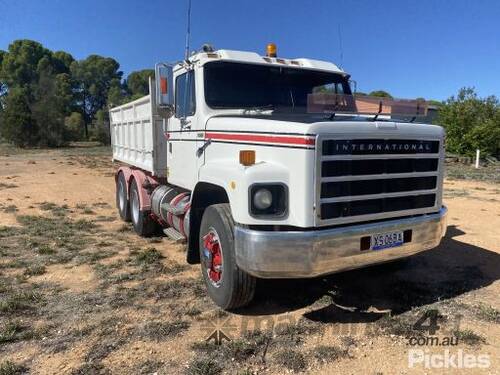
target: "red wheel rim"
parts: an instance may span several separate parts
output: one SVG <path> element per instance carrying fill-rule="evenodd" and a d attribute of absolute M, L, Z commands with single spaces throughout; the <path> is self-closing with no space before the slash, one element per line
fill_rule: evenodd
<path fill-rule="evenodd" d="M 219 286 L 222 278 L 223 267 L 222 264 L 222 251 L 219 237 L 216 231 L 212 228 L 210 228 L 209 232 L 203 237 L 205 264 L 207 275 L 212 284 L 217 287 Z"/>

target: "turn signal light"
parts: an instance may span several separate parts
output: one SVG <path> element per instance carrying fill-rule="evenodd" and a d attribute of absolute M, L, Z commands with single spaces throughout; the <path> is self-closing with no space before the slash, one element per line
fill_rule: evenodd
<path fill-rule="evenodd" d="M 241 150 L 239 153 L 239 162 L 244 166 L 250 166 L 255 164 L 256 159 L 256 155 L 255 150 Z"/>
<path fill-rule="evenodd" d="M 266 50 L 268 58 L 269 57 L 277 57 L 277 49 L 276 44 L 272 43 L 269 43 L 267 46 Z"/>
<path fill-rule="evenodd" d="M 161 93 L 162 95 L 166 95 L 168 91 L 168 88 L 167 81 L 166 77 L 160 77 L 160 87 Z"/>

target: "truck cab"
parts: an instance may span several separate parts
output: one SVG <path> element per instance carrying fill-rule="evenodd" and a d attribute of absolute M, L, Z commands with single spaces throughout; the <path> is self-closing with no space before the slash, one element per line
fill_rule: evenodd
<path fill-rule="evenodd" d="M 117 204 L 122 219 L 132 221 L 138 234 L 147 236 L 161 230 L 174 239 L 187 242 L 187 262 L 200 264 L 208 293 L 216 304 L 227 310 L 243 306 L 253 300 L 256 278 L 309 278 L 394 260 L 437 247 L 446 230 L 446 208 L 442 206 L 444 131 L 440 126 L 412 123 L 414 117 L 425 113 L 425 103 L 356 96 L 351 89 L 350 76 L 333 63 L 303 58 L 289 59 L 277 57 L 271 45 L 266 56 L 251 52 L 212 49 L 208 46 L 178 64 L 157 64 L 155 82 L 150 81 L 150 95 L 110 110 L 113 158 L 127 165 L 116 170 Z M 390 120 L 395 113 L 407 113 L 410 121 Z"/>

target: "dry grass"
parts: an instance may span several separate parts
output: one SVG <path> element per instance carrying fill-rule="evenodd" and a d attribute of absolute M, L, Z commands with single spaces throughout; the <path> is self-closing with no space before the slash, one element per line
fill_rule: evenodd
<path fill-rule="evenodd" d="M 471 329 L 454 332 L 464 343 L 488 345 L 489 339 L 477 334 L 475 324 L 498 324 L 498 311 L 485 300 L 480 304 L 469 301 L 465 304 L 449 303 L 472 289 L 478 294 L 488 274 L 472 261 L 448 265 L 451 257 L 435 257 L 433 262 L 413 262 L 402 266 L 335 275 L 308 283 L 282 282 L 283 290 L 275 290 L 273 282 L 263 282 L 255 303 L 247 309 L 220 314 L 208 297 L 199 273 L 199 267 L 185 264 L 185 250 L 163 237 L 143 239 L 136 236 L 131 224 L 122 224 L 113 206 L 114 194 L 99 193 L 89 201 L 86 192 L 70 201 L 52 202 L 33 188 L 25 202 L 5 201 L 0 204 L 1 213 L 18 223 L 0 226 L 0 344 L 1 348 L 0 375 L 33 372 L 43 368 L 47 371 L 80 374 L 108 373 L 139 374 L 164 373 L 211 374 L 241 374 L 330 371 L 332 366 L 340 371 L 366 373 L 376 369 L 363 367 L 363 357 L 355 358 L 358 353 L 371 357 L 365 341 L 378 340 L 388 358 L 401 352 L 401 337 L 417 334 L 411 327 L 424 308 L 438 308 L 450 319 L 455 314 L 464 314 Z M 71 179 L 89 178 L 88 167 L 93 175 L 106 176 L 113 174 L 108 148 L 72 148 L 58 153 L 56 164 L 42 172 L 55 171 L 58 177 L 64 174 L 63 167 L 70 168 Z M 236 332 L 219 346 L 200 337 L 200 326 L 214 321 L 217 316 L 239 320 L 261 317 L 272 320 L 286 312 L 293 312 L 297 319 L 293 324 L 278 324 L 262 330 Z M 376 336 L 346 333 L 329 335 L 332 324 L 343 327 L 350 324 L 350 315 L 369 326 Z M 400 309 L 390 317 L 363 321 L 362 317 L 371 315 L 363 311 L 372 305 Z M 332 307 L 337 304 L 356 307 L 356 311 L 312 316 L 308 313 Z M 28 168 L 47 168 L 47 160 L 40 160 L 36 152 L 21 161 Z M 8 182 L 20 186 L 1 190 L 0 194 L 10 194 L 24 188 L 22 176 Z M 450 197 L 466 196 L 460 183 L 456 182 Z M 58 358 L 69 365 L 65 370 L 47 367 Z M 428 273 L 444 276 L 438 282 L 426 283 Z M 469 197 L 491 192 L 472 188 Z M 440 253 L 455 245 L 447 242 Z M 371 290 L 372 283 L 380 288 L 383 292 Z M 22 353 L 25 362 L 18 362 L 18 353 Z M 478 250 L 467 248 L 468 254 Z M 113 185 L 113 178 L 104 183 Z M 27 164 L 31 160 L 37 165 Z"/>
<path fill-rule="evenodd" d="M 493 164 L 489 163 L 489 164 L 485 166 L 481 166 L 479 169 L 475 169 L 474 165 L 467 165 L 460 163 L 446 163 L 446 177 L 450 180 L 469 180 L 484 181 L 498 183 L 500 182 L 500 162 Z"/>

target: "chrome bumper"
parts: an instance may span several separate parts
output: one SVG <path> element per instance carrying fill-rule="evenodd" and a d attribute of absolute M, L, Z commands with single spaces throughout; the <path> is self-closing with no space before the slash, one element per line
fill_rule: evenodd
<path fill-rule="evenodd" d="M 438 246 L 446 231 L 446 219 L 447 209 L 443 206 L 438 213 L 430 214 L 409 218 L 392 220 L 383 222 L 348 226 L 336 228 L 310 231 L 284 231 L 280 232 L 251 230 L 239 226 L 235 226 L 235 245 L 236 261 L 239 267 L 249 273 L 260 278 L 306 278 L 348 270 L 409 256 Z M 370 250 L 360 251 L 360 238 L 372 234 L 407 230 L 412 229 L 412 240 L 399 247 L 375 251 Z"/>

